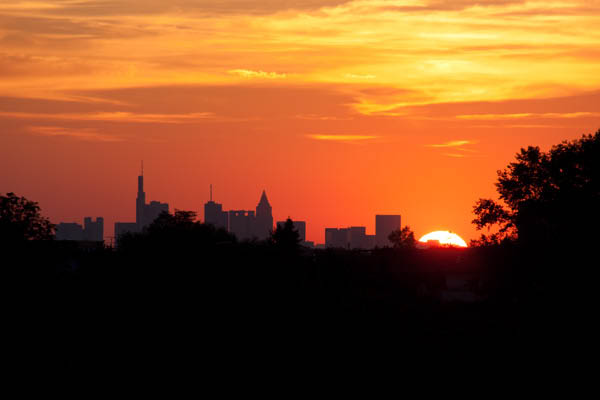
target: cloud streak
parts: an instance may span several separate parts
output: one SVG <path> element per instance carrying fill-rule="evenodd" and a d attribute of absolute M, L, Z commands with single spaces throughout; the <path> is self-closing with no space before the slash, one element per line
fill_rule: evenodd
<path fill-rule="evenodd" d="M 43 136 L 58 137 L 65 137 L 79 140 L 95 142 L 121 142 L 125 140 L 120 137 L 112 135 L 103 134 L 92 128 L 71 128 L 55 126 L 31 126 L 27 129 L 32 133 Z"/>
<path fill-rule="evenodd" d="M 451 152 L 442 153 L 442 155 L 453 158 L 461 158 L 472 157 L 476 150 L 464 146 L 469 146 L 475 144 L 476 142 L 469 140 L 454 140 L 439 144 L 429 144 L 424 146 L 426 147 L 439 149 L 443 149 Z"/>
<path fill-rule="evenodd" d="M 378 138 L 378 136 L 366 135 L 361 135 L 339 134 L 310 134 L 306 136 L 312 139 L 321 141 L 340 142 L 359 142 Z"/>
<path fill-rule="evenodd" d="M 439 144 L 432 144 L 426 145 L 427 147 L 440 148 L 451 148 L 460 147 L 465 145 L 472 144 L 473 142 L 469 140 L 457 140 L 453 141 L 450 141 L 445 143 Z"/>
<path fill-rule="evenodd" d="M 283 79 L 288 76 L 284 73 L 270 72 L 266 72 L 261 70 L 257 71 L 245 69 L 235 69 L 227 71 L 230 74 L 239 76 L 243 78 L 248 78 L 271 79 Z"/>
<path fill-rule="evenodd" d="M 570 112 L 568 113 L 525 113 L 503 114 L 477 114 L 457 115 L 455 118 L 467 120 L 504 120 L 527 119 L 571 119 L 593 117 L 600 117 L 600 112 Z"/>
<path fill-rule="evenodd" d="M 16 112 L 0 112 L 0 117 L 22 119 L 66 120 L 83 121 L 96 121 L 119 122 L 129 123 L 133 122 L 140 123 L 155 123 L 172 124 L 189 123 L 209 119 L 214 117 L 212 113 L 169 114 L 157 114 L 122 112 L 106 112 L 84 113 L 38 113 Z"/>

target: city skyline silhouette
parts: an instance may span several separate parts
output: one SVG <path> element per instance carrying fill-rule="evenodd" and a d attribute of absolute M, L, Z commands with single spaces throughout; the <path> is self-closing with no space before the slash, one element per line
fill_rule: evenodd
<path fill-rule="evenodd" d="M 140 173 L 137 178 L 137 191 L 135 203 L 135 222 L 114 222 L 114 229 L 104 230 L 104 217 L 97 217 L 95 222 L 91 217 L 84 217 L 84 226 L 74 222 L 57 221 L 56 240 L 91 241 L 104 241 L 109 245 L 114 245 L 122 235 L 129 233 L 140 233 L 153 223 L 162 212 L 170 213 L 176 212 L 177 208 L 170 210 L 168 203 L 152 200 L 147 203 L 144 187 L 144 165 L 142 160 Z M 267 197 L 266 190 L 263 190 L 255 210 L 225 210 L 223 205 L 213 200 L 213 184 L 209 186 L 209 200 L 204 204 L 202 216 L 198 215 L 197 221 L 213 225 L 217 228 L 222 228 L 233 234 L 240 240 L 266 240 L 278 226 L 285 224 L 285 219 L 274 222 L 271 206 Z M 321 241 L 307 241 L 306 231 L 307 221 L 294 219 L 294 226 L 300 230 L 301 244 L 313 247 L 317 246 L 365 249 L 390 246 L 389 236 L 393 231 L 401 229 L 401 215 L 375 215 L 375 229 L 373 234 L 367 234 L 365 226 L 353 226 L 332 228 L 328 227 L 324 228 Z M 109 216 L 108 221 L 114 219 Z"/>

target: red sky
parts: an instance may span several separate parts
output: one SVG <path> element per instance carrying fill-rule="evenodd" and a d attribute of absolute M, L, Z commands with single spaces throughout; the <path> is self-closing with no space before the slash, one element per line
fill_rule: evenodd
<path fill-rule="evenodd" d="M 473 205 L 479 197 L 495 197 L 496 171 L 510 163 L 521 146 L 538 145 L 545 149 L 563 139 L 572 139 L 600 129 L 600 1 L 561 1 L 557 2 L 446 0 L 297 0 L 293 1 L 91 0 L 19 1 L 3 0 L 0 11 L 0 193 L 12 191 L 38 202 L 53 222 L 81 221 L 84 216 L 105 216 L 107 236 L 112 234 L 113 221 L 134 221 L 136 181 L 141 158 L 145 163 L 147 199 L 166 201 L 172 208 L 201 211 L 212 182 L 216 199 L 227 209 L 254 209 L 265 188 L 277 221 L 288 216 L 307 221 L 308 240 L 324 242 L 324 228 L 363 225 L 372 233 L 376 213 L 400 213 L 418 237 L 433 230 L 452 230 L 468 241 L 478 235 L 471 223 Z"/>

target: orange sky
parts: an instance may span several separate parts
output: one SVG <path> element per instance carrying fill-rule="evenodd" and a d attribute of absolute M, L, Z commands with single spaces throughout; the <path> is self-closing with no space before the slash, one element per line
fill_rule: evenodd
<path fill-rule="evenodd" d="M 215 197 L 227 209 L 255 209 L 262 189 L 266 189 L 277 221 L 288 216 L 307 221 L 308 239 L 323 243 L 325 227 L 363 225 L 373 233 L 375 213 L 400 213 L 418 236 L 434 230 L 452 230 L 468 241 L 478 235 L 471 223 L 473 203 L 480 197 L 495 197 L 496 170 L 506 167 L 520 147 L 532 144 L 548 148 L 551 144 L 600 129 L 600 1 L 432 0 L 401 1 L 387 0 L 212 0 L 81 0 L 25 1 L 1 0 L 0 15 L 0 194 L 11 191 L 37 201 L 53 222 L 82 220 L 83 216 L 105 216 L 107 236 L 112 235 L 113 221 L 133 221 L 139 160 L 145 161 L 147 199 L 169 202 L 172 208 L 201 210 L 213 182 Z"/>

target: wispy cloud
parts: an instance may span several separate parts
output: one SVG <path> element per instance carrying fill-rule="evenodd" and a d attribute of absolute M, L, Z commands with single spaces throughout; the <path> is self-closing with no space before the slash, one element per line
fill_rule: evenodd
<path fill-rule="evenodd" d="M 600 112 L 572 112 L 570 113 L 526 113 L 504 114 L 475 114 L 457 115 L 455 118 L 467 120 L 502 120 L 525 119 L 569 119 L 589 117 L 600 117 Z"/>
<path fill-rule="evenodd" d="M 229 74 L 236 75 L 245 78 L 249 78 L 272 79 L 283 79 L 288 76 L 284 73 L 270 72 L 266 72 L 261 70 L 257 71 L 245 69 L 235 69 L 227 71 Z"/>
<path fill-rule="evenodd" d="M 293 117 L 295 118 L 304 120 L 325 121 L 343 121 L 352 120 L 352 117 L 342 117 L 326 115 L 312 114 L 299 114 Z"/>
<path fill-rule="evenodd" d="M 426 145 L 427 147 L 442 148 L 455 148 L 470 144 L 474 143 L 473 142 L 469 140 L 454 140 L 456 141 L 452 141 L 440 144 L 432 144 Z"/>
<path fill-rule="evenodd" d="M 79 140 L 99 142 L 120 142 L 124 140 L 123 138 L 117 136 L 104 134 L 99 132 L 95 129 L 91 128 L 72 128 L 53 126 L 31 126 L 27 129 L 34 134 L 45 136 L 67 137 Z"/>
<path fill-rule="evenodd" d="M 375 79 L 376 77 L 376 75 L 370 74 L 360 74 L 348 73 L 343 76 L 350 79 L 366 80 L 364 79 Z"/>
<path fill-rule="evenodd" d="M 27 119 L 62 120 L 102 121 L 117 122 L 160 123 L 167 123 L 171 124 L 184 123 L 189 123 L 214 117 L 212 113 L 205 112 L 201 113 L 175 114 L 160 114 L 142 113 L 120 112 L 73 113 L 36 113 L 14 112 L 0 112 L 0 117 Z"/>
<path fill-rule="evenodd" d="M 312 139 L 324 141 L 345 142 L 352 142 L 363 141 L 373 139 L 375 139 L 379 136 L 363 135 L 358 135 L 336 134 L 310 134 L 306 136 Z"/>
<path fill-rule="evenodd" d="M 445 149 L 452 152 L 442 153 L 442 155 L 449 157 L 455 158 L 459 158 L 472 157 L 477 151 L 471 148 L 464 146 L 469 146 L 475 144 L 476 142 L 469 140 L 456 140 L 438 144 L 429 144 L 425 146 L 427 147 Z"/>

